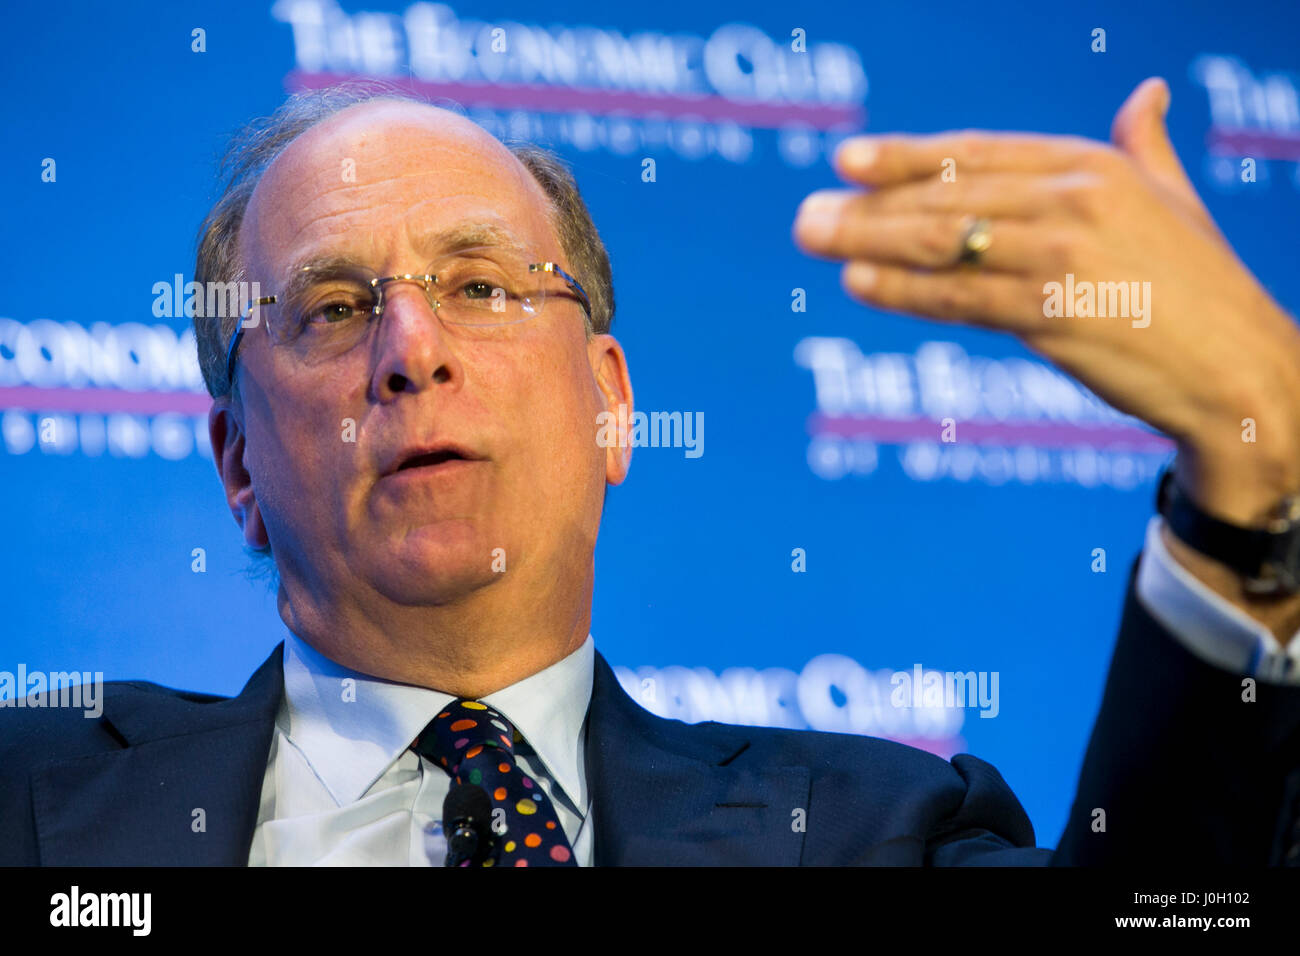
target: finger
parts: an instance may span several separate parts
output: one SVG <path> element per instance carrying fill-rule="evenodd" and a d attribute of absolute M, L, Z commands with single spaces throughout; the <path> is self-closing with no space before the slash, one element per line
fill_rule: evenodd
<path fill-rule="evenodd" d="M 857 194 L 865 196 L 863 207 L 881 214 L 900 214 L 910 212 L 950 213 L 961 212 L 985 217 L 1033 219 L 1043 215 L 1055 181 L 1052 173 L 1003 173 L 969 174 L 951 183 L 936 179 L 906 182 Z"/>
<path fill-rule="evenodd" d="M 1052 172 L 1071 168 L 1084 158 L 1106 148 L 1104 144 L 1082 137 L 970 130 L 926 135 L 886 135 L 851 138 L 842 143 L 834 155 L 833 164 L 838 174 L 847 181 L 874 186 L 890 185 L 939 175 L 949 169 L 958 176 L 973 172 Z"/>
<path fill-rule="evenodd" d="M 1178 199 L 1199 224 L 1218 232 L 1209 213 L 1186 172 L 1169 137 L 1165 120 L 1172 96 L 1168 85 L 1161 77 L 1150 77 L 1137 86 L 1115 114 L 1111 130 L 1112 142 L 1135 161 L 1141 169 Z"/>
<path fill-rule="evenodd" d="M 1200 204 L 1200 200 L 1168 136 L 1165 119 L 1171 96 L 1168 86 L 1162 78 L 1152 77 L 1139 84 L 1116 113 L 1111 128 L 1111 141 L 1137 162 L 1139 166 L 1184 200 Z"/>
<path fill-rule="evenodd" d="M 1001 220 L 1033 220 L 1058 211 L 1061 204 L 1056 193 L 1058 183 L 1045 177 L 1022 174 L 987 174 L 954 183 L 945 183 L 937 180 L 884 187 L 868 192 L 853 190 L 820 190 L 807 197 L 798 209 L 795 226 L 795 241 L 808 252 L 836 254 L 821 247 L 834 240 L 842 218 L 928 214 L 968 215 Z"/>
<path fill-rule="evenodd" d="M 974 217 L 956 213 L 879 215 L 852 210 L 838 219 L 839 224 L 832 239 L 818 246 L 818 254 L 830 259 L 861 259 L 916 268 L 935 269 L 951 268 L 958 264 L 968 230 Z M 981 256 L 981 267 L 988 271 L 1020 275 L 1056 274 L 1064 266 L 1067 247 L 1065 227 L 1061 225 L 992 219 L 989 228 L 990 244 Z"/>
<path fill-rule="evenodd" d="M 1086 170 L 1050 175 L 986 174 L 961 183 L 924 182 L 885 187 L 868 192 L 849 190 L 822 190 L 808 196 L 798 210 L 793 232 L 794 242 L 807 254 L 843 258 L 851 257 L 853 250 L 843 251 L 839 244 L 846 220 L 924 213 L 960 217 L 971 215 L 1000 222 L 1041 223 L 1045 222 L 1094 224 L 1111 213 L 1103 176 Z"/>
<path fill-rule="evenodd" d="M 963 270 L 920 272 L 897 266 L 855 261 L 845 266 L 841 278 L 844 289 L 854 299 L 877 308 L 1021 334 L 1037 330 L 1043 323 L 1043 297 L 1040 283 L 1010 275 Z"/>

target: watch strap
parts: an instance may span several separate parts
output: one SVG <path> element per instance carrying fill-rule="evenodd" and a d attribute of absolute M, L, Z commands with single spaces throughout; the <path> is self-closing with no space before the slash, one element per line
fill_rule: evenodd
<path fill-rule="evenodd" d="M 1245 528 L 1224 521 L 1200 509 L 1176 482 L 1173 467 L 1165 469 L 1158 485 L 1156 506 L 1174 534 L 1193 549 L 1230 568 L 1245 579 L 1244 587 L 1249 593 L 1287 595 L 1300 591 L 1300 498 L 1288 498 L 1266 528 Z"/>

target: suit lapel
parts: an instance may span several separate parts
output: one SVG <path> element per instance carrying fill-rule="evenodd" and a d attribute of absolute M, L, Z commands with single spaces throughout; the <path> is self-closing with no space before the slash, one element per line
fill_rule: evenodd
<path fill-rule="evenodd" d="M 808 808 L 810 775 L 808 767 L 748 766 L 744 756 L 750 745 L 742 728 L 687 724 L 658 717 L 641 708 L 625 693 L 604 657 L 597 651 L 586 741 L 586 770 L 594 801 L 594 852 L 596 865 L 798 865 L 804 833 L 795 827 L 795 810 Z"/>
<path fill-rule="evenodd" d="M 106 685 L 103 719 L 125 745 L 119 750 L 58 761 L 33 772 L 32 782 L 41 864 L 46 865 L 246 865 L 276 716 L 282 694 L 282 648 L 279 644 L 234 699 L 173 692 L 134 683 Z"/>

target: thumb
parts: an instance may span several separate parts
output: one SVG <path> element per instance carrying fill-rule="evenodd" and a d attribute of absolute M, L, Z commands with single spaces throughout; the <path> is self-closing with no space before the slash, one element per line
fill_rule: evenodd
<path fill-rule="evenodd" d="M 1177 155 L 1167 133 L 1165 118 L 1170 102 L 1170 89 L 1161 77 L 1150 77 L 1138 85 L 1125 101 L 1116 114 L 1112 124 L 1111 137 L 1112 143 L 1131 158 L 1143 171 L 1205 222 L 1211 222 L 1210 217 Z"/>

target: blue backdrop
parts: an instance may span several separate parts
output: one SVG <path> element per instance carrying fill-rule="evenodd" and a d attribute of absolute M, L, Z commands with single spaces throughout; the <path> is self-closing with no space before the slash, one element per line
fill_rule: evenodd
<path fill-rule="evenodd" d="M 666 715 L 881 733 L 948 755 L 966 749 L 995 763 L 1024 802 L 1042 843 L 1054 845 L 1064 821 L 1111 650 L 1129 565 L 1139 549 L 1166 443 L 1104 407 L 1006 336 L 870 311 L 841 294 L 836 266 L 802 257 L 789 234 L 801 197 L 834 181 L 825 157 L 847 131 L 1017 129 L 1106 137 L 1114 111 L 1141 78 L 1162 74 L 1172 86 L 1171 134 L 1196 184 L 1238 252 L 1288 310 L 1297 311 L 1295 222 L 1300 211 L 1297 10 L 1293 4 L 1105 3 L 1089 5 L 966 4 L 799 6 L 770 2 L 659 3 L 621 8 L 592 2 L 409 4 L 370 0 L 9 6 L 5 13 L 0 255 L 0 516 L 5 528 L 0 670 L 86 671 L 232 694 L 283 635 L 271 592 L 252 579 L 206 447 L 206 404 L 185 319 L 157 314 L 155 285 L 192 278 L 195 230 L 215 195 L 214 162 L 231 130 L 276 108 L 286 91 L 351 75 L 381 75 L 460 102 L 495 133 L 541 140 L 569 159 L 611 253 L 619 307 L 614 330 L 627 349 L 640 409 L 704 416 L 702 455 L 681 447 L 638 448 L 629 482 L 610 493 L 600 542 L 592 633 L 644 705 Z M 994 699 L 950 707 L 895 707 L 891 674 L 922 669 L 977 673 Z M 941 442 L 939 420 L 950 414 L 970 429 L 953 444 Z M 1255 181 L 1242 182 L 1242 158 L 1254 159 Z"/>

